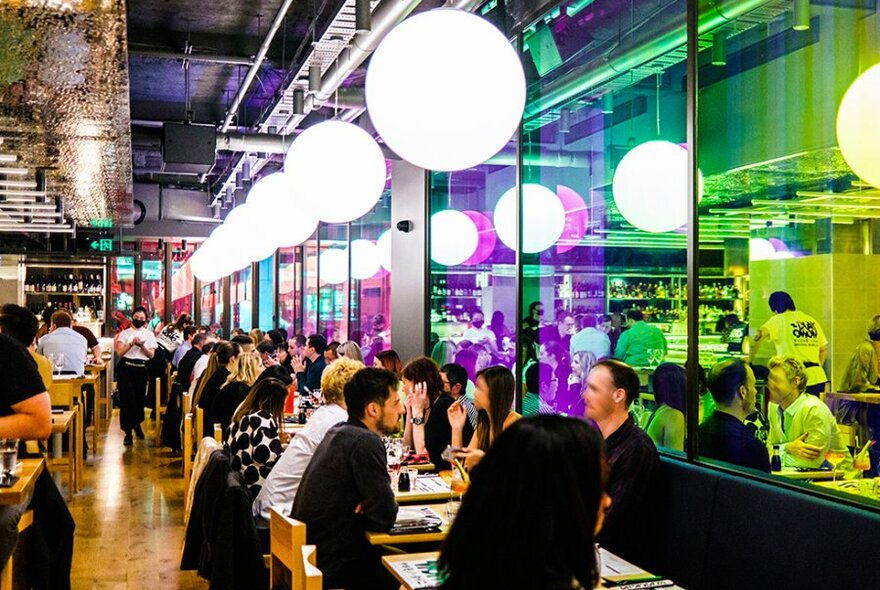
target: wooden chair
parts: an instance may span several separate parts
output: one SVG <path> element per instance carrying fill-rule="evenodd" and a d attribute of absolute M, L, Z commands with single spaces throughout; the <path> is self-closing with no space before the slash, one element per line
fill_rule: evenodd
<path fill-rule="evenodd" d="M 186 415 L 192 411 L 191 394 L 185 391 L 182 396 L 182 405 L 181 409 L 182 415 Z"/>
<path fill-rule="evenodd" d="M 301 590 L 321 590 L 323 585 L 323 577 L 322 573 L 316 566 L 316 545 L 303 545 L 301 548 L 303 567 L 303 573 L 302 582 L 300 586 Z"/>
<path fill-rule="evenodd" d="M 845 443 L 851 447 L 858 450 L 859 446 L 858 433 L 858 428 L 851 424 L 838 424 L 838 429 Z"/>
<path fill-rule="evenodd" d="M 192 413 L 187 413 L 184 418 L 183 439 L 182 450 L 183 448 L 183 466 L 184 488 L 184 494 L 188 494 L 192 470 L 193 454 L 193 417 Z"/>
<path fill-rule="evenodd" d="M 14 578 L 14 554 L 8 558 L 7 562 L 0 572 L 0 590 L 12 590 Z M 19 521 L 17 531 L 20 534 L 32 525 L 34 520 L 34 515 L 33 510 L 29 509 L 23 513 Z"/>
<path fill-rule="evenodd" d="M 196 406 L 193 419 L 194 421 L 193 428 L 196 444 L 200 443 L 205 434 L 203 431 L 204 425 L 204 413 L 203 408 Z"/>
<path fill-rule="evenodd" d="M 284 583 L 284 572 L 289 570 L 291 578 L 291 587 L 297 590 L 303 587 L 302 582 L 305 576 L 302 548 L 306 539 L 306 524 L 285 516 L 273 507 L 270 511 L 270 588 Z"/>
<path fill-rule="evenodd" d="M 222 444 L 223 442 L 223 429 L 219 423 L 215 423 L 213 426 L 213 436 L 216 441 Z"/>

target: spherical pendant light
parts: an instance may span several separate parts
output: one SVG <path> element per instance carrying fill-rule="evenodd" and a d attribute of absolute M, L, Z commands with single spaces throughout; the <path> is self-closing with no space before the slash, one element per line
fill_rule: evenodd
<path fill-rule="evenodd" d="M 376 244 L 381 266 L 386 270 L 390 272 L 391 270 L 391 254 L 392 236 L 390 228 L 382 233 L 377 240 Z"/>
<path fill-rule="evenodd" d="M 843 156 L 847 163 L 858 176 L 875 187 L 880 188 L 880 109 L 880 62 L 868 69 L 855 80 L 845 93 L 838 110 L 836 126 L 838 142 Z"/>
<path fill-rule="evenodd" d="M 561 201 L 553 191 L 539 184 L 528 183 L 523 185 L 523 251 L 527 253 L 541 252 L 551 247 L 561 237 L 565 224 L 565 211 Z M 494 216 L 494 224 L 499 238 L 508 248 L 516 249 L 516 187 L 512 187 L 503 194 L 496 205 Z"/>
<path fill-rule="evenodd" d="M 337 248 L 330 248 L 321 253 L 319 257 L 319 268 L 320 280 L 328 284 L 340 284 L 345 282 L 348 278 L 348 256 L 345 250 Z"/>
<path fill-rule="evenodd" d="M 468 258 L 463 264 L 470 265 L 475 265 L 483 262 L 491 256 L 497 243 L 497 237 L 494 226 L 489 218 L 481 212 L 475 211 L 463 211 L 463 213 L 469 217 L 477 229 L 478 233 L 478 245 L 473 255 Z"/>
<path fill-rule="evenodd" d="M 687 176 L 688 154 L 686 148 L 672 142 L 659 140 L 642 143 L 630 150 L 621 160 L 614 174 L 612 186 L 614 200 L 622 216 L 632 225 L 647 232 L 661 233 L 675 230 L 687 223 L 688 205 L 688 185 Z M 702 196 L 702 176 L 700 175 L 700 199 Z"/>
<path fill-rule="evenodd" d="M 503 148 L 512 138 L 521 119 L 525 102 L 525 78 L 519 56 L 502 33 L 487 20 L 462 10 L 443 8 L 428 11 L 410 17 L 397 26 L 386 36 L 372 55 L 366 79 L 366 101 L 371 120 L 385 143 L 404 159 L 426 169 L 447 171 L 467 169 L 484 162 Z"/>
<path fill-rule="evenodd" d="M 563 185 L 557 185 L 556 193 L 563 205 L 565 212 L 565 220 L 564 227 L 559 243 L 556 247 L 556 252 L 560 254 L 571 250 L 578 245 L 586 233 L 589 221 L 589 211 L 583 198 L 575 190 Z"/>
<path fill-rule="evenodd" d="M 775 247 L 768 239 L 760 238 L 752 238 L 749 242 L 749 253 L 750 261 L 754 261 L 774 259 L 777 253 Z"/>
<path fill-rule="evenodd" d="M 434 262 L 447 266 L 455 266 L 463 263 L 475 253 L 479 241 L 478 230 L 471 218 L 460 211 L 454 210 L 445 210 L 432 214 L 431 219 L 431 257 Z"/>
<path fill-rule="evenodd" d="M 319 220 L 329 223 L 344 223 L 359 218 L 371 210 L 382 195 L 386 182 L 386 163 L 380 148 L 373 138 L 364 130 L 350 123 L 333 120 L 320 123 L 305 130 L 292 144 L 285 158 L 284 173 L 290 180 L 298 212 L 310 207 Z"/>
<path fill-rule="evenodd" d="M 379 271 L 380 267 L 379 252 L 377 246 L 372 241 L 365 239 L 357 239 L 352 241 L 350 245 L 351 251 L 351 277 L 357 280 L 362 280 L 371 278 Z"/>

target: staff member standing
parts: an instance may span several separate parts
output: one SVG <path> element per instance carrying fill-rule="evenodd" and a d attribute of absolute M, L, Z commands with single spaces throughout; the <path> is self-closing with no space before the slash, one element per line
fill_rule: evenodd
<path fill-rule="evenodd" d="M 121 358 L 117 369 L 120 410 L 120 425 L 125 434 L 124 445 L 128 446 L 132 445 L 132 430 L 141 440 L 145 437 L 140 425 L 144 418 L 144 403 L 149 373 L 147 363 L 153 356 L 158 345 L 154 333 L 146 327 L 147 310 L 140 305 L 134 309 L 132 315 L 132 327 L 124 330 L 118 335 L 115 345 L 116 354 Z"/>
<path fill-rule="evenodd" d="M 778 356 L 790 355 L 802 363 L 806 369 L 806 392 L 817 396 L 823 391 L 828 380 L 823 367 L 828 353 L 828 342 L 821 327 L 815 318 L 796 309 L 794 301 L 786 291 L 776 291 L 769 296 L 769 306 L 774 314 L 759 330 L 754 338 L 750 354 L 750 363 L 754 360 L 762 343 L 768 340 L 773 342 Z"/>

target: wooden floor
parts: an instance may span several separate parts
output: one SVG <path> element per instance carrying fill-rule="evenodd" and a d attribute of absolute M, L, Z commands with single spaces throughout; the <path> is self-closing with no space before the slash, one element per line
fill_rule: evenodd
<path fill-rule="evenodd" d="M 136 439 L 133 447 L 123 447 L 123 434 L 118 427 L 118 416 L 114 416 L 108 431 L 100 436 L 98 457 L 89 456 L 84 473 L 85 488 L 68 503 L 76 523 L 75 545 L 71 576 L 72 588 L 109 590 L 166 588 L 205 589 L 209 584 L 197 577 L 194 572 L 181 572 L 178 567 L 183 535 L 183 480 L 181 474 L 181 458 L 172 454 L 168 449 L 155 448 L 151 439 L 152 421 L 143 423 L 148 439 L 143 441 Z"/>

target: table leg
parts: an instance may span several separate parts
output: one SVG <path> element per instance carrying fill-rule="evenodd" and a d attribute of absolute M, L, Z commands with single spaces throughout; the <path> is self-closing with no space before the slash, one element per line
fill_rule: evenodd
<path fill-rule="evenodd" d="M 53 459 L 60 459 L 62 455 L 63 441 L 61 432 L 57 432 L 52 435 L 52 455 Z M 53 471 L 52 474 L 54 480 L 59 489 L 61 486 L 61 474 L 57 471 Z"/>
<path fill-rule="evenodd" d="M 75 477 L 74 481 L 75 491 L 80 491 L 82 487 L 83 459 L 83 445 L 85 433 L 85 415 L 83 411 L 83 406 L 81 403 L 77 408 L 76 422 L 75 420 L 77 441 L 76 443 L 75 466 Z"/>

